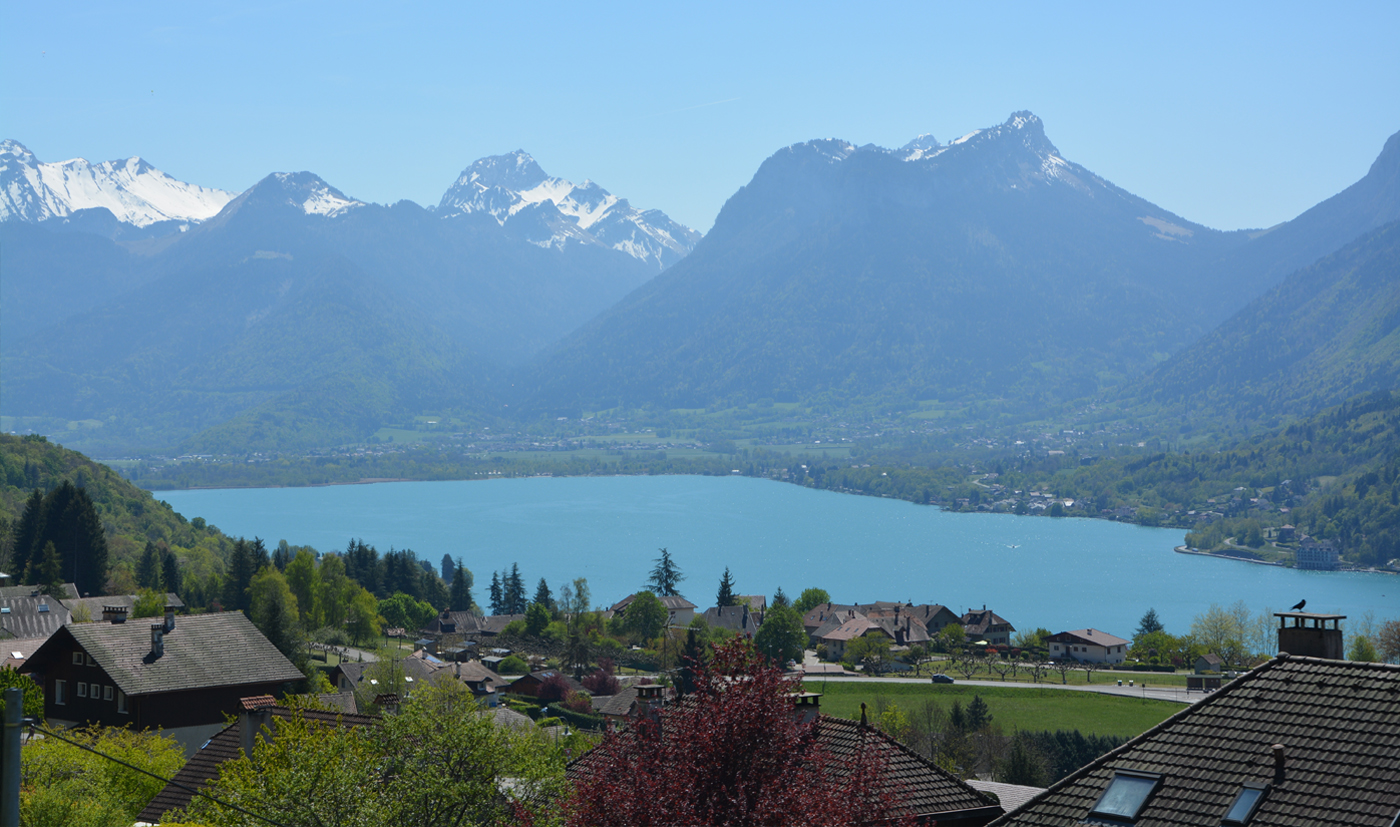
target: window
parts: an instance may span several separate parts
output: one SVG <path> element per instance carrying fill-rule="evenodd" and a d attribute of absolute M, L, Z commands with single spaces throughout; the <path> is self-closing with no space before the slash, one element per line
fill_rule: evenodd
<path fill-rule="evenodd" d="M 127 696 L 120 690 L 116 690 L 117 713 L 128 714 Z"/>
<path fill-rule="evenodd" d="M 103 686 L 103 700 L 108 701 L 113 700 L 113 686 Z"/>
<path fill-rule="evenodd" d="M 92 656 L 89 653 L 86 657 L 86 665 L 90 667 L 97 666 L 96 662 Z"/>
<path fill-rule="evenodd" d="M 84 662 L 84 654 L 79 651 L 74 651 L 71 656 L 72 664 L 81 666 Z"/>
<path fill-rule="evenodd" d="M 1267 789 L 1266 785 L 1246 782 L 1227 812 L 1222 823 L 1226 825 L 1243 825 L 1247 824 L 1262 800 Z"/>
<path fill-rule="evenodd" d="M 54 681 L 54 703 L 57 705 L 65 705 L 67 701 L 66 681 L 60 679 Z"/>
<path fill-rule="evenodd" d="M 97 683 L 92 683 L 91 685 L 90 696 L 94 699 L 98 699 L 101 694 L 101 685 Z"/>
<path fill-rule="evenodd" d="M 1119 770 L 1092 809 L 1090 814 L 1125 820 L 1136 819 L 1150 796 L 1162 780 L 1160 775 Z"/>
<path fill-rule="evenodd" d="M 77 697 L 82 698 L 87 698 L 87 684 L 84 682 L 78 682 L 76 686 L 77 688 Z"/>

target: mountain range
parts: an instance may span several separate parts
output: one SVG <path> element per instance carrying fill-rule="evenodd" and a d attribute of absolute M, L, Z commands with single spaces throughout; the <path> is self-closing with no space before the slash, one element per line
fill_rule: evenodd
<path fill-rule="evenodd" d="M 1077 400 L 1114 397 L 1127 407 L 1221 408 L 1246 395 L 1258 417 L 1280 402 L 1289 416 L 1394 381 L 1394 221 L 1400 218 L 1400 136 L 1392 137 L 1364 179 L 1291 221 L 1265 231 L 1219 232 L 1163 210 L 1060 155 L 1036 115 L 1019 111 L 1002 123 L 943 144 L 926 134 L 895 150 L 830 138 L 779 149 L 729 201 L 704 239 L 655 210 L 640 211 L 589 181 L 579 185 L 548 176 L 524 151 L 481 159 L 464 170 L 435 206 L 363 203 L 308 172 L 275 173 L 237 196 L 178 183 L 141 161 L 43 165 L 14 141 L 3 144 L 4 213 L 0 215 L 0 413 L 41 422 L 87 422 L 78 444 L 215 451 L 300 449 L 360 441 L 386 421 L 434 409 L 481 416 L 568 414 L 620 405 L 692 408 L 768 399 L 906 408 L 923 401 L 1041 416 Z M 1284 349 L 1288 358 L 1255 359 L 1261 347 Z"/>

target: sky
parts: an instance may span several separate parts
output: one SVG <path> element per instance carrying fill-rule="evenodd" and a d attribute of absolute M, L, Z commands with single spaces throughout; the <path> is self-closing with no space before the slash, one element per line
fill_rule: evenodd
<path fill-rule="evenodd" d="M 43 162 L 82 157 L 95 162 L 138 155 L 182 181 L 239 191 L 272 172 L 311 170 L 354 199 L 432 205 L 474 159 L 524 148 L 550 174 L 578 182 L 590 179 L 639 208 L 659 208 L 683 223 L 706 232 L 724 203 L 778 148 L 819 137 L 896 147 L 925 132 L 944 142 L 1004 121 L 1013 110 L 1034 111 L 1064 157 L 1189 220 L 1220 229 L 1273 226 L 1362 178 L 1389 136 L 1400 130 L 1400 2 L 1085 4 L 570 3 L 148 2 L 129 6 L 52 1 L 8 6 L 0 37 L 0 67 L 8 80 L 0 97 L 0 136 L 21 141 Z"/>

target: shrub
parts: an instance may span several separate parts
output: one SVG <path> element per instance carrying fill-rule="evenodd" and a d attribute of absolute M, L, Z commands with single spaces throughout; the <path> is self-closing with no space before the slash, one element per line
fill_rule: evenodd
<path fill-rule="evenodd" d="M 529 669 L 527 663 L 518 656 L 512 655 L 500 662 L 498 672 L 501 674 L 506 674 L 519 675 L 528 673 Z"/>

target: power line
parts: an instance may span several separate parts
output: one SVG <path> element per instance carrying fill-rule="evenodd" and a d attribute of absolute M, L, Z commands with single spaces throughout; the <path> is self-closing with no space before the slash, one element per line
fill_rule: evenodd
<path fill-rule="evenodd" d="M 168 779 L 122 760 L 100 752 L 90 746 L 66 738 L 47 728 L 43 733 L 44 737 L 52 737 L 87 751 L 132 770 L 142 773 L 158 780 L 209 800 L 221 806 L 229 808 L 277 827 L 288 827 L 286 825 L 237 805 L 226 802 L 198 789 L 193 788 L 172 779 Z M 31 738 L 35 729 L 31 724 Z"/>

